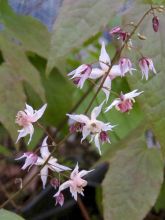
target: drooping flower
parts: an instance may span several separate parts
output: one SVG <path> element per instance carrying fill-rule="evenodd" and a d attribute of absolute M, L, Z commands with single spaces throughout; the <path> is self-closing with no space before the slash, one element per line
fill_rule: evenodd
<path fill-rule="evenodd" d="M 40 174 L 43 185 L 43 187 L 44 189 L 47 181 L 48 173 L 48 169 L 53 170 L 51 171 L 59 172 L 57 173 L 64 171 L 71 170 L 70 168 L 59 164 L 58 162 L 57 164 L 57 159 L 51 156 L 50 157 L 50 153 L 48 149 L 47 141 L 48 137 L 46 137 L 43 141 L 42 145 L 40 149 L 41 157 L 38 157 L 37 162 L 36 160 L 35 165 L 43 166 L 43 165 L 45 166 L 41 169 Z"/>
<path fill-rule="evenodd" d="M 59 195 L 55 197 L 56 201 L 55 205 L 60 204 L 58 205 L 63 206 L 64 202 L 64 195 L 61 193 L 59 193 Z"/>
<path fill-rule="evenodd" d="M 59 180 L 56 178 L 54 178 L 50 180 L 50 183 L 52 186 L 53 187 L 56 189 L 60 184 Z"/>
<path fill-rule="evenodd" d="M 89 173 L 93 171 L 93 170 L 88 171 L 84 170 L 83 170 L 79 172 L 79 168 L 78 163 L 75 168 L 72 172 L 70 176 L 70 179 L 62 184 L 60 186 L 58 191 L 54 196 L 54 197 L 58 197 L 63 190 L 69 187 L 70 189 L 71 194 L 73 198 L 77 201 L 77 193 L 79 193 L 84 196 L 83 192 L 84 190 L 83 188 L 87 185 L 87 181 L 81 178 L 83 177 Z"/>
<path fill-rule="evenodd" d="M 91 117 L 90 118 L 85 115 L 82 114 L 78 115 L 74 114 L 73 115 L 69 114 L 67 114 L 67 116 L 77 122 L 85 124 L 84 125 L 82 129 L 82 136 L 83 136 L 81 140 L 82 142 L 88 136 L 90 135 L 91 137 L 91 141 L 93 141 L 94 139 L 95 144 L 98 149 L 100 154 L 101 154 L 100 145 L 100 141 L 103 142 L 108 141 L 106 142 L 110 142 L 108 137 L 107 136 L 107 131 L 112 130 L 113 126 L 109 123 L 105 123 L 99 120 L 97 120 L 97 118 L 101 111 L 104 101 L 102 104 L 97 107 L 94 108 L 91 113 Z"/>
<path fill-rule="evenodd" d="M 132 64 L 129 58 L 122 57 L 124 58 L 120 58 L 119 62 L 119 66 L 121 71 L 121 75 L 124 76 L 125 76 L 125 73 L 129 71 L 132 76 L 132 69 L 133 71 Z"/>
<path fill-rule="evenodd" d="M 153 31 L 154 30 L 156 32 L 158 32 L 159 28 L 159 18 L 156 16 L 154 16 L 152 20 Z"/>
<path fill-rule="evenodd" d="M 38 157 L 35 153 L 31 152 L 25 152 L 21 157 L 14 159 L 17 160 L 18 160 L 26 158 L 25 161 L 25 162 L 21 169 L 24 170 L 28 167 L 29 167 L 29 169 L 35 164 L 38 158 Z"/>
<path fill-rule="evenodd" d="M 39 110 L 33 110 L 33 108 L 29 105 L 26 104 L 26 107 L 24 111 L 19 111 L 16 116 L 16 122 L 18 125 L 24 127 L 20 130 L 18 130 L 19 134 L 16 143 L 20 140 L 20 138 L 24 137 L 29 134 L 30 136 L 28 143 L 29 144 L 31 142 L 32 136 L 34 132 L 34 128 L 32 124 L 42 117 L 43 114 L 47 106 L 47 104 L 43 105 Z"/>
<path fill-rule="evenodd" d="M 85 82 L 89 77 L 92 70 L 92 69 L 91 65 L 87 64 L 83 64 L 76 69 L 69 73 L 68 76 L 72 76 L 71 79 L 72 79 L 74 84 L 79 88 L 82 89 L 83 86 Z"/>
<path fill-rule="evenodd" d="M 142 93 L 143 93 L 143 91 L 141 92 L 136 92 L 139 90 L 135 89 L 137 90 L 133 90 L 132 92 L 128 93 L 125 94 L 121 93 L 120 98 L 115 99 L 111 104 L 109 107 L 107 107 L 105 112 L 109 111 L 111 109 L 115 106 L 116 109 L 121 112 L 127 112 L 131 110 L 134 102 L 135 102 L 135 99 L 134 98 L 138 96 Z"/>
<path fill-rule="evenodd" d="M 151 70 L 155 75 L 156 73 L 156 72 L 152 59 L 146 57 L 142 57 L 139 61 L 139 65 L 142 72 L 142 80 L 145 76 L 146 80 L 148 80 L 149 70 Z"/>
<path fill-rule="evenodd" d="M 121 69 L 120 65 L 114 65 L 110 68 L 111 63 L 110 57 L 106 51 L 105 44 L 103 41 L 102 44 L 101 51 L 99 59 L 100 67 L 102 68 L 93 68 L 91 73 L 89 77 L 91 79 L 97 79 L 101 77 L 104 77 L 107 73 L 107 71 L 109 71 L 109 72 L 106 78 L 103 85 L 102 90 L 105 93 L 106 97 L 106 102 L 108 101 L 110 93 L 111 87 L 111 81 L 117 77 L 119 76 L 121 77 L 127 73 L 128 71 L 130 72 L 135 69 L 128 68 L 123 69 L 121 73 Z"/>

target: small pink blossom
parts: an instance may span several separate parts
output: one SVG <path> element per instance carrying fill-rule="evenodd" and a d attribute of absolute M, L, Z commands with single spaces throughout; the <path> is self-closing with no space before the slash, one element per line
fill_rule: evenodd
<path fill-rule="evenodd" d="M 75 168 L 72 172 L 70 176 L 70 179 L 62 184 L 60 186 L 58 191 L 54 196 L 54 197 L 58 197 L 63 190 L 69 187 L 70 189 L 71 194 L 73 198 L 77 201 L 77 193 L 80 193 L 81 195 L 85 195 L 83 194 L 84 188 L 87 184 L 87 181 L 81 178 L 84 176 L 93 171 L 93 170 L 88 171 L 84 170 L 83 170 L 79 172 L 79 168 L 78 163 Z"/>
<path fill-rule="evenodd" d="M 26 158 L 25 161 L 25 162 L 21 169 L 24 170 L 28 167 L 29 167 L 29 169 L 35 164 L 38 158 L 38 157 L 35 153 L 31 152 L 27 152 L 25 153 L 20 157 L 15 159 L 15 160 L 19 160 L 25 158 Z"/>
<path fill-rule="evenodd" d="M 134 98 L 138 96 L 142 93 L 143 93 L 143 91 L 141 92 L 136 92 L 139 90 L 133 90 L 132 92 L 128 93 L 125 94 L 121 93 L 120 98 L 118 98 L 113 101 L 109 107 L 107 107 L 105 112 L 109 111 L 111 109 L 115 106 L 116 109 L 121 112 L 127 112 L 131 110 L 134 102 L 135 102 L 135 99 Z"/>
<path fill-rule="evenodd" d="M 80 115 L 72 114 L 73 115 L 69 114 L 66 115 L 70 117 L 69 118 L 77 122 L 82 124 L 83 123 L 82 133 L 82 137 L 81 142 L 85 139 L 90 135 L 91 139 L 90 141 L 93 141 L 94 139 L 94 142 L 100 154 L 101 154 L 100 145 L 100 139 L 102 143 L 103 142 L 105 142 L 101 140 L 102 135 L 101 132 L 105 131 L 103 132 L 111 131 L 114 126 L 109 123 L 105 123 L 99 120 L 97 120 L 97 118 L 101 111 L 103 106 L 104 102 L 98 106 L 93 109 L 91 113 L 91 117 L 90 118 L 85 115 L 81 114 Z M 106 140 L 107 141 L 109 142 L 109 140 L 107 137 Z M 100 135 L 101 133 L 101 136 Z"/>
<path fill-rule="evenodd" d="M 108 142 L 109 144 L 110 142 L 109 137 L 107 132 L 105 131 L 101 131 L 99 137 L 102 143 Z"/>
<path fill-rule="evenodd" d="M 50 182 L 51 186 L 55 188 L 56 189 L 60 184 L 59 180 L 56 178 L 54 178 L 50 180 Z"/>
<path fill-rule="evenodd" d="M 158 32 L 159 28 L 159 20 L 157 16 L 154 16 L 152 20 L 153 30 L 156 32 Z"/>
<path fill-rule="evenodd" d="M 146 57 L 142 57 L 139 61 L 139 65 L 142 72 L 142 80 L 145 76 L 146 80 L 148 80 L 149 70 L 151 70 L 155 75 L 156 73 L 156 72 L 152 59 Z"/>
<path fill-rule="evenodd" d="M 55 205 L 60 204 L 58 205 L 63 206 L 64 202 L 64 195 L 60 192 L 58 196 L 55 197 L 56 201 Z"/>
<path fill-rule="evenodd" d="M 129 71 L 131 75 L 132 73 L 132 64 L 130 60 L 131 59 L 125 58 L 120 58 L 119 62 L 119 66 L 121 71 L 121 75 L 124 76 L 125 76 L 125 73 Z"/>
<path fill-rule="evenodd" d="M 83 86 L 85 82 L 89 77 L 92 70 L 92 69 L 91 65 L 87 64 L 83 64 L 76 69 L 69 73 L 68 76 L 72 76 L 71 78 L 73 81 L 75 85 L 77 85 L 78 88 L 82 89 Z"/>
<path fill-rule="evenodd" d="M 26 107 L 24 111 L 19 111 L 16 116 L 16 121 L 15 121 L 18 125 L 24 127 L 20 130 L 18 130 L 19 134 L 16 143 L 20 140 L 20 138 L 24 137 L 29 134 L 30 136 L 28 143 L 29 144 L 31 142 L 32 136 L 34 132 L 34 128 L 32 124 L 33 123 L 37 121 L 37 120 L 41 118 L 47 106 L 47 104 L 43 105 L 39 110 L 33 110 L 33 108 L 29 105 L 26 104 Z"/>
<path fill-rule="evenodd" d="M 48 148 L 47 141 L 48 137 L 46 137 L 43 141 L 42 145 L 40 149 L 41 157 L 38 157 L 37 162 L 36 160 L 35 165 L 42 166 L 44 165 L 45 166 L 41 169 L 40 174 L 43 185 L 43 187 L 44 189 L 47 181 L 48 173 L 48 171 L 49 169 L 53 171 L 58 173 L 63 171 L 70 170 L 71 170 L 70 168 L 62 165 L 56 162 L 59 161 L 55 158 L 51 156 L 50 155 L 49 149 Z M 48 161 L 48 157 L 50 157 L 49 159 Z M 46 160 L 47 162 L 45 165 Z"/>
<path fill-rule="evenodd" d="M 113 28 L 112 28 L 109 33 L 112 35 L 118 34 L 122 32 L 122 31 L 121 27 L 117 26 Z"/>

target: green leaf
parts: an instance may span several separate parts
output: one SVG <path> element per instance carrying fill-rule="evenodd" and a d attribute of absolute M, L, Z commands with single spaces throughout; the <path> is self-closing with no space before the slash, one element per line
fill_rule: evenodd
<path fill-rule="evenodd" d="M 0 0 L 0 19 L 1 21 L 4 25 L 4 31 L 7 31 L 16 42 L 22 45 L 23 49 L 27 51 L 32 51 L 44 57 L 48 57 L 48 52 L 50 39 L 50 35 L 46 27 L 40 22 L 36 19 L 30 16 L 25 16 L 16 14 L 10 7 L 7 0 Z"/>
<path fill-rule="evenodd" d="M 64 59 L 66 55 L 68 55 L 73 48 L 78 47 L 86 40 L 90 37 L 94 36 L 97 32 L 109 22 L 109 19 L 113 17 L 118 9 L 123 5 L 124 0 L 120 1 L 110 0 L 112 1 L 106 0 L 95 0 L 91 1 L 87 0 L 76 0 L 78 1 L 70 0 L 64 0 L 60 11 L 56 21 L 53 28 L 53 32 L 51 40 L 51 45 L 49 58 L 47 68 L 48 74 L 54 66 L 60 66 L 59 61 Z"/>
<path fill-rule="evenodd" d="M 109 170 L 103 183 L 103 194 L 104 216 L 105 220 L 120 220 L 118 219 L 126 220 L 130 219 L 137 220 L 142 220 L 146 216 L 147 212 L 151 209 L 155 202 L 158 196 L 163 180 L 163 162 L 161 154 L 159 150 L 155 148 L 147 149 L 144 139 L 137 139 L 131 147 L 130 144 L 130 139 L 128 139 L 127 143 L 124 143 L 127 148 L 117 152 L 111 162 Z"/>
<path fill-rule="evenodd" d="M 0 110 L 0 120 L 8 131 L 9 131 L 13 139 L 15 140 L 17 135 L 17 131 L 15 123 L 15 117 L 17 112 L 24 106 L 25 102 L 25 97 L 23 88 L 22 84 L 17 75 L 13 72 L 4 64 L 0 66 L 0 83 L 1 81 L 0 85 L 0 101 L 1 105 Z"/>
<path fill-rule="evenodd" d="M 16 73 L 21 82 L 25 81 L 28 82 L 36 92 L 42 99 L 43 100 L 45 100 L 45 92 L 41 82 L 41 79 L 39 73 L 30 62 L 24 52 L 22 46 L 21 47 L 18 43 L 17 45 L 8 34 L 4 32 L 2 32 L 0 36 L 0 48 L 2 52 L 4 59 L 9 68 Z"/>
<path fill-rule="evenodd" d="M 0 219 L 3 220 L 23 220 L 25 219 L 20 216 L 10 211 L 4 209 L 0 209 Z"/>
<path fill-rule="evenodd" d="M 12 153 L 10 151 L 6 146 L 0 145 L 0 154 L 8 156 Z"/>

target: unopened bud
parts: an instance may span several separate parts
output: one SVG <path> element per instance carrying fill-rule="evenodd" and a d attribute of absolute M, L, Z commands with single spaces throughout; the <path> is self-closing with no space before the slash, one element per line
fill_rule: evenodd
<path fill-rule="evenodd" d="M 156 11 L 161 13 L 164 12 L 164 9 L 160 8 L 155 9 L 158 10 Z"/>
<path fill-rule="evenodd" d="M 158 32 L 159 26 L 159 20 L 157 16 L 154 16 L 152 20 L 153 30 L 156 32 Z"/>
<path fill-rule="evenodd" d="M 146 36 L 142 35 L 139 33 L 137 35 L 140 40 L 146 40 L 148 38 Z"/>

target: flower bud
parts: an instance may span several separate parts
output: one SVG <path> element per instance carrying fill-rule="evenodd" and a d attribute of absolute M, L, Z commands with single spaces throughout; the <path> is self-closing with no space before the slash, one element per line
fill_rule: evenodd
<path fill-rule="evenodd" d="M 156 32 L 158 32 L 159 26 L 159 20 L 157 16 L 154 16 L 152 20 L 153 30 Z"/>
<path fill-rule="evenodd" d="M 58 205 L 63 206 L 64 202 L 64 195 L 60 192 L 58 196 L 56 198 L 56 204 L 54 205 L 60 204 Z"/>
<path fill-rule="evenodd" d="M 58 179 L 56 178 L 54 178 L 50 180 L 50 182 L 51 186 L 55 188 L 56 189 L 60 184 Z"/>
<path fill-rule="evenodd" d="M 100 133 L 100 137 L 99 135 L 101 142 L 108 142 L 109 141 L 108 134 L 106 131 L 101 131 Z"/>

